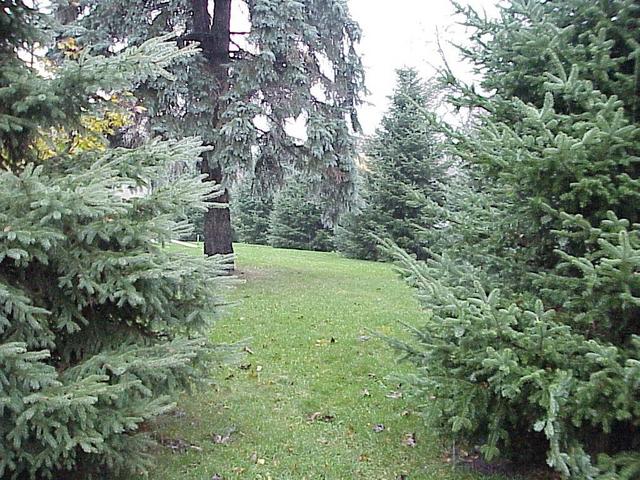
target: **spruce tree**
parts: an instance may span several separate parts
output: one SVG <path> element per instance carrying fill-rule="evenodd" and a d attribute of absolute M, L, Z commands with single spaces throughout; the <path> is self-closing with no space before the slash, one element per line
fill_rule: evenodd
<path fill-rule="evenodd" d="M 377 259 L 379 255 L 373 235 L 389 239 L 420 257 L 426 256 L 420 241 L 420 230 L 416 224 L 429 224 L 425 208 L 429 201 L 436 201 L 440 194 L 439 182 L 446 180 L 446 172 L 437 133 L 430 110 L 435 99 L 435 91 L 427 87 L 414 68 L 398 69 L 395 89 L 391 99 L 391 106 L 383 118 L 381 125 L 365 150 L 366 155 L 363 176 L 363 195 L 364 205 L 360 213 L 345 216 L 338 234 L 338 248 L 348 256 L 372 259 Z"/>
<path fill-rule="evenodd" d="M 444 71 L 455 105 L 476 108 L 476 126 L 470 135 L 454 135 L 453 149 L 490 188 L 479 191 L 496 216 L 444 228 L 474 242 L 464 249 L 439 247 L 428 262 L 419 262 L 387 242 L 429 312 L 413 343 L 395 343 L 419 369 L 415 390 L 430 400 L 428 413 L 434 424 L 456 440 L 479 446 L 489 460 L 502 455 L 532 464 L 541 457 L 566 478 L 636 478 L 640 470 L 640 409 L 640 323 L 638 194 L 639 101 L 640 7 L 633 1 L 594 2 L 585 0 L 554 2 L 512 0 L 502 7 L 500 18 L 487 19 L 464 7 L 466 25 L 473 29 L 474 45 L 465 51 L 483 76 L 484 96 Z M 500 258 L 505 270 L 495 269 L 500 265 L 467 254 L 475 247 L 478 254 Z M 474 211 L 468 207 L 448 216 L 459 220 Z"/>
<path fill-rule="evenodd" d="M 143 196 L 127 198 L 122 193 L 131 187 L 148 186 L 174 159 L 193 163 L 206 149 L 198 139 L 154 140 L 135 148 L 110 148 L 106 136 L 120 123 L 113 120 L 125 115 L 116 98 L 133 86 L 160 76 L 170 78 L 167 68 L 173 60 L 194 54 L 192 47 L 181 51 L 168 39 L 149 40 L 108 58 L 93 55 L 66 38 L 59 43 L 65 62 L 43 74 L 22 59 L 45 44 L 44 18 L 20 0 L 3 4 L 0 21 L 0 241 L 0 478 L 60 478 L 73 474 L 87 478 L 111 478 L 119 472 L 144 471 L 144 451 L 150 439 L 142 424 L 171 408 L 176 395 L 202 377 L 202 370 L 218 351 L 206 338 L 211 318 L 218 313 L 227 265 L 225 257 L 197 258 L 165 250 L 163 246 L 189 227 L 173 220 L 193 204 L 205 208 L 204 198 L 213 194 L 208 186 L 179 179 Z M 43 70 L 45 62 L 37 57 L 32 63 Z"/>
<path fill-rule="evenodd" d="M 322 222 L 322 207 L 310 192 L 310 181 L 300 176 L 293 176 L 288 181 L 286 185 L 276 196 L 274 200 L 274 206 L 270 218 L 270 224 L 268 238 L 269 243 L 272 247 L 324 251 L 329 251 L 333 249 L 333 232 Z"/>
<path fill-rule="evenodd" d="M 269 220 L 273 207 L 273 192 L 269 191 L 258 191 L 253 178 L 248 178 L 242 180 L 231 193 L 231 212 L 234 218 L 234 222 L 233 227 L 238 241 L 251 244 L 259 244 L 266 245 L 268 241 Z"/>
<path fill-rule="evenodd" d="M 205 154 L 201 167 L 208 180 L 228 186 L 239 173 L 253 175 L 266 187 L 281 185 L 285 170 L 292 167 L 301 172 L 311 172 L 318 182 L 312 187 L 323 203 L 325 219 L 332 220 L 355 198 L 352 129 L 358 129 L 355 111 L 363 86 L 363 70 L 355 48 L 360 36 L 359 28 L 350 17 L 346 0 L 252 0 L 245 2 L 226 0 L 158 0 L 141 2 L 136 0 L 80 1 L 58 0 L 58 16 L 64 23 L 76 18 L 66 31 L 83 43 L 89 43 L 106 52 L 117 49 L 119 44 L 137 45 L 150 37 L 170 33 L 178 34 L 185 43 L 198 42 L 203 52 L 199 55 L 181 62 L 172 70 L 179 82 L 168 83 L 161 79 L 143 84 L 138 92 L 148 100 L 153 129 L 167 136 L 198 135 L 213 149 Z M 232 253 L 229 208 L 212 208 L 205 214 L 205 254 Z M 235 32 L 231 30 L 231 18 L 245 6 L 249 31 Z M 305 123 L 305 141 L 290 135 L 292 119 Z M 214 201 L 227 202 L 227 190 Z"/>

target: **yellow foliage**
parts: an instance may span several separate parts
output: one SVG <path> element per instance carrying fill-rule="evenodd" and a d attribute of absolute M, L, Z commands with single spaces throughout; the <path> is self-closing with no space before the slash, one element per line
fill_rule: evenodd
<path fill-rule="evenodd" d="M 46 160 L 51 158 L 62 152 L 73 154 L 90 151 L 104 151 L 108 145 L 107 136 L 115 134 L 117 130 L 131 124 L 131 116 L 127 113 L 120 111 L 105 110 L 101 115 L 81 115 L 81 129 L 73 131 L 67 131 L 63 126 L 47 131 L 41 131 L 33 146 L 39 159 Z"/>
<path fill-rule="evenodd" d="M 79 57 L 81 50 L 74 37 L 68 37 L 63 39 L 57 43 L 58 49 L 62 51 L 65 56 L 69 58 L 75 59 Z"/>

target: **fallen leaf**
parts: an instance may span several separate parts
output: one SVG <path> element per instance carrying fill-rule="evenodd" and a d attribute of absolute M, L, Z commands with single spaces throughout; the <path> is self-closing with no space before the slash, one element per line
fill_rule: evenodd
<path fill-rule="evenodd" d="M 257 372 L 261 372 L 263 368 L 261 365 L 257 365 L 259 366 L 256 366 L 256 370 Z"/>
<path fill-rule="evenodd" d="M 402 392 L 398 391 L 394 391 L 386 395 L 387 398 L 393 399 L 397 399 L 402 398 L 403 395 Z"/>
<path fill-rule="evenodd" d="M 329 423 L 335 420 L 335 416 L 330 414 L 326 414 L 321 412 L 315 412 L 310 415 L 306 418 L 310 422 L 322 421 L 328 423 Z"/>
<path fill-rule="evenodd" d="M 369 461 L 369 459 L 368 455 L 364 454 L 360 454 L 358 457 L 358 461 L 361 462 L 365 462 Z"/>
<path fill-rule="evenodd" d="M 218 474 L 214 474 L 211 478 L 211 480 L 223 480 L 223 477 L 222 476 Z"/>
<path fill-rule="evenodd" d="M 239 368 L 243 370 L 247 370 L 251 368 L 251 363 L 244 363 L 246 364 L 241 364 L 240 363 Z"/>
<path fill-rule="evenodd" d="M 211 438 L 214 443 L 217 444 L 225 444 L 230 442 L 232 434 L 236 432 L 236 427 L 232 427 L 228 429 L 226 433 L 222 434 L 213 434 Z"/>
<path fill-rule="evenodd" d="M 180 438 L 170 439 L 163 438 L 158 442 L 162 445 L 168 448 L 175 453 L 182 453 L 192 446 L 191 444 Z"/>
<path fill-rule="evenodd" d="M 382 424 L 376 424 L 375 426 L 374 424 L 373 430 L 375 433 L 379 433 L 385 430 L 385 426 Z"/>
<path fill-rule="evenodd" d="M 266 462 L 265 459 L 261 458 L 258 458 L 256 462 L 259 465 L 265 465 Z"/>
<path fill-rule="evenodd" d="M 365 397 L 370 397 L 371 395 L 369 391 L 365 388 L 362 392 L 362 396 Z"/>
<path fill-rule="evenodd" d="M 247 346 L 246 345 L 243 349 L 243 351 L 252 355 L 255 353 Z"/>
<path fill-rule="evenodd" d="M 415 447 L 417 445 L 417 441 L 415 433 L 406 433 L 404 437 L 403 443 L 407 446 L 411 447 Z"/>

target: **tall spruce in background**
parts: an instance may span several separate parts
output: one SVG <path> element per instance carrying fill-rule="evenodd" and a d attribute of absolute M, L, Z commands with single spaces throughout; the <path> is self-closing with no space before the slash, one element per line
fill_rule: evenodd
<path fill-rule="evenodd" d="M 198 380 L 215 351 L 204 335 L 219 308 L 223 274 L 228 267 L 223 257 L 199 258 L 170 252 L 161 247 L 188 227 L 173 220 L 194 204 L 205 210 L 204 196 L 211 194 L 209 185 L 179 179 L 141 197 L 123 198 L 122 192 L 130 187 L 145 186 L 164 173 L 168 163 L 178 160 L 193 163 L 206 148 L 194 138 L 150 142 L 134 149 L 110 148 L 101 133 L 110 133 L 119 114 L 115 96 L 134 85 L 161 76 L 169 77 L 166 67 L 173 60 L 194 53 L 192 49 L 180 52 L 174 42 L 153 39 L 108 58 L 92 56 L 69 40 L 60 43 L 67 60 L 44 77 L 18 57 L 36 48 L 43 18 L 19 0 L 3 4 L 0 25 L 0 283 L 0 478 L 62 478 L 72 474 L 88 478 L 111 478 L 120 471 L 139 472 L 144 469 L 143 451 L 149 440 L 140 427 L 146 421 L 170 409 L 175 395 Z"/>
<path fill-rule="evenodd" d="M 363 86 L 363 70 L 355 47 L 360 35 L 358 27 L 350 18 L 345 0 L 252 0 L 245 2 L 226 0 L 160 0 L 148 1 L 130 0 L 80 1 L 58 0 L 58 16 L 62 22 L 70 23 L 67 33 L 106 52 L 115 50 L 122 44 L 134 45 L 159 34 L 177 33 L 184 42 L 199 42 L 203 54 L 182 61 L 172 71 L 179 80 L 174 83 L 159 80 L 147 82 L 138 91 L 148 102 L 154 130 L 170 137 L 196 134 L 214 148 L 202 160 L 202 170 L 208 179 L 227 186 L 239 171 L 247 171 L 268 187 L 282 184 L 284 168 L 291 165 L 313 177 L 313 188 L 322 200 L 325 219 L 332 220 L 351 203 L 355 194 L 351 127 L 358 128 L 355 112 Z M 229 208 L 217 204 L 205 214 L 205 254 L 232 253 Z M 290 122 L 297 119 L 306 125 L 305 141 L 290 136 Z M 247 25 L 241 32 L 231 31 L 232 15 Z M 227 190 L 215 202 L 227 202 Z"/>
<path fill-rule="evenodd" d="M 322 222 L 322 206 L 312 194 L 310 186 L 311 182 L 302 175 L 294 175 L 287 179 L 287 185 L 275 196 L 273 208 L 269 220 L 269 228 L 268 239 L 269 245 L 278 248 L 286 248 L 321 251 L 329 251 L 333 249 L 333 231 Z"/>
<path fill-rule="evenodd" d="M 383 118 L 381 126 L 365 150 L 366 154 L 363 167 L 363 196 L 365 204 L 360 213 L 347 215 L 342 222 L 337 241 L 338 249 L 349 257 L 376 259 L 380 256 L 373 235 L 391 239 L 401 247 L 423 258 L 425 253 L 420 241 L 420 229 L 417 225 L 429 224 L 425 208 L 428 203 L 440 196 L 438 182 L 445 181 L 446 171 L 442 157 L 442 152 L 430 112 L 435 95 L 420 78 L 416 69 L 406 68 L 397 71 L 396 87 L 391 98 L 391 106 Z"/>
<path fill-rule="evenodd" d="M 480 239 L 476 246 L 514 265 L 506 272 L 490 272 L 485 262 L 462 262 L 456 250 L 443 248 L 428 263 L 417 262 L 388 243 L 430 312 L 412 344 L 396 343 L 418 367 L 416 393 L 429 399 L 428 415 L 448 436 L 480 447 L 485 457 L 510 456 L 530 465 L 542 457 L 566 478 L 637 479 L 640 471 L 640 224 L 639 146 L 640 142 L 640 5 L 632 0 L 547 2 L 511 0 L 501 10 L 499 19 L 486 19 L 463 7 L 475 44 L 465 52 L 483 76 L 482 86 L 492 95 L 482 96 L 445 72 L 445 80 L 454 90 L 453 103 L 477 109 L 477 126 L 471 135 L 454 138 L 457 155 L 474 166 L 492 188 L 481 193 L 497 214 L 469 224 L 469 240 Z"/>

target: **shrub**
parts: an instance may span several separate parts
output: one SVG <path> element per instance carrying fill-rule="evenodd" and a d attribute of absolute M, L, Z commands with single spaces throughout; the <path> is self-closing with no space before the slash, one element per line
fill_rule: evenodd
<path fill-rule="evenodd" d="M 534 2 L 514 0 L 502 7 L 500 18 L 491 21 L 467 9 L 465 23 L 474 29 L 475 46 L 465 51 L 484 74 L 483 87 L 493 95 L 483 96 L 444 73 L 456 105 L 477 108 L 476 125 L 472 133 L 456 135 L 452 145 L 461 160 L 480 172 L 487 187 L 483 193 L 496 215 L 473 217 L 473 207 L 453 212 L 440 231 L 468 244 L 464 247 L 439 245 L 429 251 L 433 259 L 421 264 L 390 243 L 385 246 L 397 259 L 405 276 L 417 289 L 427 311 L 425 323 L 415 330 L 416 342 L 394 342 L 419 369 L 413 382 L 431 420 L 445 433 L 461 441 L 479 445 L 486 458 L 504 457 L 537 459 L 546 453 L 547 462 L 566 478 L 636 478 L 640 470 L 639 437 L 640 413 L 640 243 L 637 158 L 640 135 L 637 82 L 638 5 L 630 1 L 594 2 L 579 0 L 563 2 Z"/>
<path fill-rule="evenodd" d="M 207 366 L 220 352 L 205 335 L 219 307 L 228 261 L 224 258 L 198 258 L 166 250 L 163 245 L 187 230 L 188 225 L 172 220 L 194 205 L 204 210 L 203 198 L 212 194 L 202 183 L 180 178 L 140 197 L 124 198 L 122 190 L 149 185 L 175 160 L 194 162 L 205 149 L 197 139 L 149 142 L 137 148 L 110 148 L 104 137 L 112 128 L 105 120 L 117 105 L 102 98 L 120 93 L 135 82 L 167 73 L 165 68 L 173 58 L 189 54 L 193 50 L 180 51 L 166 39 L 154 39 L 111 58 L 93 57 L 86 52 L 78 52 L 71 38 L 61 42 L 66 61 L 43 77 L 16 56 L 19 49 L 33 42 L 43 18 L 20 1 L 6 5 L 0 19 L 2 30 L 11 33 L 0 40 L 0 155 L 3 167 L 0 173 L 0 418 L 0 478 L 58 478 L 69 471 L 83 472 L 83 478 L 144 470 L 144 451 L 150 439 L 142 424 L 172 407 L 176 395 L 202 378 Z"/>

